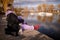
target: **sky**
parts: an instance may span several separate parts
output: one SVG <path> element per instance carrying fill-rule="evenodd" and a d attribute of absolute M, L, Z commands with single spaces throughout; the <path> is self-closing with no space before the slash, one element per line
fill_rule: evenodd
<path fill-rule="evenodd" d="M 23 1 L 60 1 L 60 0 L 20 0 Z"/>
<path fill-rule="evenodd" d="M 19 6 L 26 7 L 26 6 L 29 7 L 35 7 L 39 4 L 45 3 L 46 4 L 60 4 L 60 0 L 14 0 L 14 5 L 13 3 L 14 7 L 21 7 Z"/>

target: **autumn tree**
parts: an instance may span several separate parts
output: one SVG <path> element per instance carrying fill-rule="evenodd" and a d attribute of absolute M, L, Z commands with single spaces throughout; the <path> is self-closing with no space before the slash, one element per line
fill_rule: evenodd
<path fill-rule="evenodd" d="M 60 4 L 59 4 L 57 6 L 60 10 Z"/>
<path fill-rule="evenodd" d="M 42 11 L 41 10 L 41 5 L 38 5 L 37 8 L 38 12 Z"/>
<path fill-rule="evenodd" d="M 47 4 L 42 4 L 41 8 L 42 6 L 42 11 L 46 12 L 47 8 Z"/>
<path fill-rule="evenodd" d="M 28 7 L 25 7 L 23 11 L 24 13 L 24 17 L 26 17 L 26 19 L 29 13 Z"/>
<path fill-rule="evenodd" d="M 55 5 L 51 4 L 48 6 L 49 12 L 53 12 L 54 6 Z"/>

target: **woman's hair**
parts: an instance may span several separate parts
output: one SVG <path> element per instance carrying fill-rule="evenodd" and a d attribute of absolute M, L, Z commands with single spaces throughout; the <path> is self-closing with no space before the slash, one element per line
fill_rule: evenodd
<path fill-rule="evenodd" d="M 13 5 L 11 4 L 6 5 L 9 7 Z"/>
<path fill-rule="evenodd" d="M 11 10 L 10 11 L 13 9 L 9 9 L 7 11 Z"/>
<path fill-rule="evenodd" d="M 9 11 L 10 10 L 14 11 L 14 6 L 13 8 L 12 4 L 8 4 L 7 6 Z"/>

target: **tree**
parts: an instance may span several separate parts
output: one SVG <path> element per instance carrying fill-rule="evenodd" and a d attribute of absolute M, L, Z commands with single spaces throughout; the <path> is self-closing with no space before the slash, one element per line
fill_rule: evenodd
<path fill-rule="evenodd" d="M 53 12 L 54 6 L 53 4 L 50 4 L 48 7 L 49 12 Z"/>
<path fill-rule="evenodd" d="M 41 10 L 41 5 L 38 5 L 37 8 L 38 12 L 42 11 Z"/>
<path fill-rule="evenodd" d="M 28 7 L 25 7 L 24 10 L 24 17 L 26 17 L 27 19 L 29 12 Z"/>
<path fill-rule="evenodd" d="M 3 4 L 4 11 L 6 12 L 7 10 L 7 5 L 9 4 L 13 4 L 13 1 L 15 0 L 2 0 Z"/>
<path fill-rule="evenodd" d="M 3 3 L 3 0 L 0 0 L 0 3 Z"/>
<path fill-rule="evenodd" d="M 54 5 L 52 4 L 51 4 L 47 7 L 52 10 L 53 8 L 54 10 Z"/>
<path fill-rule="evenodd" d="M 60 10 L 60 4 L 59 4 L 57 6 Z"/>
<path fill-rule="evenodd" d="M 46 12 L 47 8 L 47 4 L 42 4 L 41 8 L 42 6 L 42 11 Z"/>

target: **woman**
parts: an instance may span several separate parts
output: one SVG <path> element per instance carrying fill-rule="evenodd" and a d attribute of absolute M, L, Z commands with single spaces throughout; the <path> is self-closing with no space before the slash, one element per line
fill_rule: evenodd
<path fill-rule="evenodd" d="M 19 26 L 19 22 L 18 18 L 15 14 L 11 9 L 8 9 L 6 14 L 7 18 L 6 21 L 7 19 L 7 28 L 5 29 L 7 34 L 12 34 L 12 32 L 13 32 L 17 33 L 14 35 L 18 36 L 18 32 L 20 28 Z"/>

